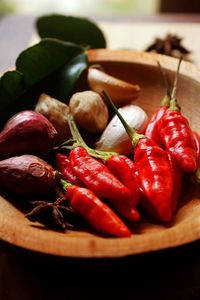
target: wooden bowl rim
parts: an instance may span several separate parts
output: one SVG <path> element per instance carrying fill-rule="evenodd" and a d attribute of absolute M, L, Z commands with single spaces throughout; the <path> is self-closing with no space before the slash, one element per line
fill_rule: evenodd
<path fill-rule="evenodd" d="M 175 72 L 177 68 L 177 58 L 151 52 L 147 52 L 127 50 L 118 50 L 98 49 L 94 50 L 92 49 L 87 52 L 89 64 L 94 62 L 97 63 L 101 61 L 108 62 L 121 62 L 126 63 L 142 64 L 152 66 L 157 66 L 157 60 L 167 69 L 171 71 Z M 183 60 L 181 64 L 180 74 L 194 78 L 200 83 L 200 77 L 199 79 L 200 72 L 200 68 L 194 64 L 188 61 Z"/>

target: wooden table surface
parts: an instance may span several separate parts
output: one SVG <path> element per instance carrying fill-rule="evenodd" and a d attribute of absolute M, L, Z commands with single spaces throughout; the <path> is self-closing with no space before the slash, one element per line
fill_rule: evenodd
<path fill-rule="evenodd" d="M 136 299 L 161 299 L 186 300 L 200 299 L 200 241 L 173 249 L 168 249 L 161 251 L 117 259 L 66 259 L 25 251 L 0 242 L 0 300 L 65 299 L 105 299 L 109 298 Z M 182 37 L 188 27 L 196 48 L 197 42 L 196 34 L 199 30 L 200 16 L 196 15 L 190 16 L 178 15 L 180 16 L 163 15 L 165 16 L 141 17 L 134 17 L 106 19 L 96 20 L 104 28 L 109 39 L 110 48 L 120 46 L 113 43 L 111 31 L 115 32 L 114 26 L 129 26 L 130 32 L 135 32 L 134 28 L 144 30 L 150 23 L 154 31 L 151 36 L 162 33 L 176 23 L 176 30 L 183 30 Z M 35 18 L 31 16 L 11 16 L 0 19 L 0 73 L 13 67 L 17 54 L 31 42 L 34 31 L 34 24 Z M 193 53 L 196 60 L 195 64 L 199 63 L 199 53 Z M 137 39 L 137 49 L 143 45 Z"/>

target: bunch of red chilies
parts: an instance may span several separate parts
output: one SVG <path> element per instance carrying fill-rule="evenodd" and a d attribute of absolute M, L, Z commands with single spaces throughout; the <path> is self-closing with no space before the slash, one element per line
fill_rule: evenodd
<path fill-rule="evenodd" d="M 69 156 L 59 153 L 56 154 L 56 166 L 61 173 L 64 179 L 72 184 L 66 188 L 66 198 L 70 200 L 71 206 L 95 229 L 99 232 L 113 236 L 123 237 L 127 237 L 131 235 L 131 231 L 126 224 L 139 221 L 140 215 L 137 207 L 139 203 L 143 206 L 148 213 L 159 221 L 165 223 L 171 221 L 177 208 L 184 173 L 196 173 L 200 165 L 200 139 L 198 134 L 192 131 L 187 120 L 181 113 L 176 100 L 176 94 L 178 73 L 180 66 L 181 59 L 179 62 L 173 89 L 170 97 L 168 89 L 160 107 L 154 114 L 147 125 L 145 135 L 138 134 L 134 129 L 130 128 L 113 104 L 106 92 L 101 93 L 105 100 L 119 117 L 127 132 L 132 142 L 134 154 L 133 159 L 126 156 L 113 153 L 94 150 L 88 147 L 84 142 L 79 133 L 72 116 L 69 115 L 69 123 L 74 141 L 73 145 L 69 146 L 70 151 Z M 60 149 L 68 147 L 65 143 Z"/>

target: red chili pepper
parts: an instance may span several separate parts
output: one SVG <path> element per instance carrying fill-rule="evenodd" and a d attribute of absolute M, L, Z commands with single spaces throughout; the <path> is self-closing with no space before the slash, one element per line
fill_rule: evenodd
<path fill-rule="evenodd" d="M 69 113 L 68 117 L 68 121 L 69 125 L 73 138 L 75 142 L 74 146 L 70 146 L 70 150 L 73 147 L 80 146 L 86 149 L 89 155 L 95 158 L 99 159 L 104 162 L 104 163 L 107 167 L 118 179 L 124 185 L 130 190 L 131 196 L 130 200 L 132 204 L 133 207 L 137 205 L 139 201 L 140 193 L 139 185 L 137 179 L 136 181 L 135 175 L 133 171 L 133 163 L 128 157 L 112 152 L 107 152 L 99 150 L 95 150 L 88 147 L 82 138 L 78 129 L 73 119 L 73 117 Z"/>
<path fill-rule="evenodd" d="M 196 160 L 196 152 L 194 139 L 192 131 L 186 118 L 178 111 L 174 102 L 171 102 L 170 107 L 165 113 L 163 117 L 160 121 L 160 133 L 163 140 L 165 144 L 166 148 L 183 171 L 187 172 L 191 172 L 195 171 L 197 167 Z M 174 108 L 172 107 L 173 103 L 174 103 Z"/>
<path fill-rule="evenodd" d="M 90 189 L 99 197 L 103 199 L 109 200 L 112 206 L 120 216 L 128 220 L 133 221 L 139 221 L 139 214 L 136 208 L 133 206 L 131 197 L 132 195 L 128 188 L 121 183 L 108 169 L 104 164 L 89 155 L 85 148 L 81 147 L 75 147 L 70 153 L 69 159 L 74 173 L 80 180 L 84 182 L 86 186 Z"/>
<path fill-rule="evenodd" d="M 140 202 L 141 200 L 144 196 L 144 194 L 141 184 L 138 172 L 134 163 L 134 170 L 133 168 L 134 177 L 136 180 L 138 184 L 140 193 Z"/>
<path fill-rule="evenodd" d="M 164 145 L 163 141 L 160 134 L 160 127 L 161 121 L 166 112 L 170 105 L 171 96 L 170 95 L 169 86 L 166 74 L 164 70 L 160 64 L 159 65 L 162 75 L 165 88 L 165 95 L 161 103 L 161 107 L 155 112 L 147 126 L 145 134 L 149 137 L 150 137 L 161 147 L 165 146 Z M 182 171 L 174 160 L 168 152 L 168 157 L 173 177 L 173 181 L 174 185 L 171 204 L 171 207 L 173 214 L 176 210 L 180 194 L 180 192 L 182 184 L 183 173 Z M 177 80 L 177 75 L 175 78 L 173 91 L 175 87 L 176 90 Z M 177 73 L 178 73 L 180 65 L 181 59 L 179 62 Z"/>
<path fill-rule="evenodd" d="M 127 187 L 129 188 L 133 195 L 132 194 L 133 205 L 137 205 L 139 203 L 140 197 L 140 188 L 136 174 L 136 169 L 135 165 L 132 160 L 127 157 L 124 155 L 112 155 L 111 157 L 106 160 L 106 165 L 111 172 Z"/>
<path fill-rule="evenodd" d="M 118 216 L 89 189 L 72 185 L 67 187 L 66 193 L 66 197 L 70 202 L 73 209 L 82 216 L 83 219 L 90 225 L 99 232 L 102 233 L 118 237 L 128 237 L 132 234 L 128 228 Z"/>
<path fill-rule="evenodd" d="M 147 126 L 145 131 L 145 135 L 150 138 L 154 141 L 157 142 L 155 143 L 161 147 L 163 147 L 164 144 L 159 132 L 158 123 L 162 118 L 166 111 L 168 107 L 166 106 L 161 106 L 153 115 L 150 120 Z"/>
<path fill-rule="evenodd" d="M 168 159 L 167 153 L 149 138 L 144 138 L 139 140 L 134 150 L 134 159 L 141 183 L 142 189 L 144 193 L 145 198 L 143 199 L 143 203 L 148 210 L 156 217 L 162 221 L 170 221 L 172 217 L 172 212 L 171 208 L 173 185 L 173 181 L 171 168 L 169 164 Z"/>
<path fill-rule="evenodd" d="M 160 134 L 166 148 L 180 167 L 184 172 L 191 172 L 195 171 L 197 167 L 196 162 L 196 152 L 194 139 L 191 128 L 190 128 L 188 120 L 181 114 L 180 109 L 177 103 L 176 96 L 178 77 L 181 62 L 181 58 L 179 61 L 170 102 L 170 106 L 166 111 L 162 118 L 159 122 Z"/>
<path fill-rule="evenodd" d="M 157 218 L 162 221 L 166 222 L 171 220 L 172 216 L 171 204 L 172 198 L 173 184 L 173 180 L 172 171 L 168 159 L 167 152 L 161 148 L 151 139 L 139 134 L 127 124 L 118 111 L 107 94 L 103 92 L 106 101 L 109 102 L 113 109 L 120 119 L 126 130 L 131 139 L 134 150 L 134 159 L 135 163 L 139 176 L 142 188 L 143 189 L 146 201 L 146 209 L 150 212 Z"/>
<path fill-rule="evenodd" d="M 69 158 L 65 155 L 60 153 L 56 153 L 56 166 L 58 170 L 59 171 L 60 171 L 64 179 L 72 183 L 73 184 L 80 186 L 83 186 L 83 184 L 77 177 L 73 172 L 73 171 L 70 164 Z"/>
<path fill-rule="evenodd" d="M 170 154 L 169 152 L 168 154 L 168 158 L 172 172 L 173 178 L 173 190 L 171 204 L 171 208 L 173 213 L 176 211 L 178 203 L 181 190 L 183 177 L 183 173 L 179 166 L 178 165 L 174 160 Z"/>
<path fill-rule="evenodd" d="M 182 171 L 177 164 L 173 159 L 169 153 L 167 153 L 169 162 L 170 165 L 173 178 L 173 188 L 171 202 L 171 210 L 173 215 L 175 213 L 177 208 L 181 190 L 183 177 L 183 173 Z M 146 209 L 148 205 L 148 210 L 151 211 L 151 207 L 148 204 L 148 200 L 146 199 L 144 191 L 143 190 L 141 186 L 140 188 L 140 197 L 142 205 L 146 207 Z M 137 177 L 138 176 L 139 178 L 139 173 L 138 175 L 136 171 L 135 173 Z M 153 211 L 152 214 L 154 214 Z"/>

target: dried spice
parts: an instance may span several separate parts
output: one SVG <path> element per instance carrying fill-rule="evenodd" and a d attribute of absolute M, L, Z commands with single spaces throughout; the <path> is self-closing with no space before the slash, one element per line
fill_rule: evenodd
<path fill-rule="evenodd" d="M 34 222 L 38 222 L 44 225 L 49 228 L 60 231 L 64 231 L 67 228 L 73 227 L 79 223 L 79 218 L 78 216 L 73 209 L 69 204 L 69 202 L 63 197 L 59 197 L 55 202 L 37 201 L 32 201 L 31 203 L 34 207 L 30 212 L 26 214 L 26 216 L 30 221 Z"/>
<path fill-rule="evenodd" d="M 188 54 L 190 54 L 190 52 L 187 48 L 182 45 L 182 41 L 183 39 L 176 35 L 168 34 L 162 39 L 160 38 L 156 38 L 154 42 L 146 48 L 146 51 L 149 52 L 154 52 L 170 56 L 180 58 L 178 57 L 183 57 L 183 58 L 188 60 Z"/>

